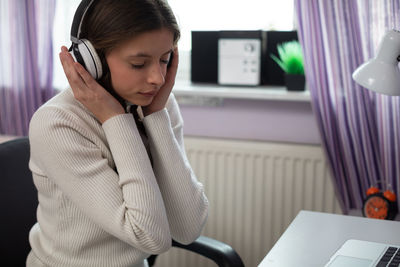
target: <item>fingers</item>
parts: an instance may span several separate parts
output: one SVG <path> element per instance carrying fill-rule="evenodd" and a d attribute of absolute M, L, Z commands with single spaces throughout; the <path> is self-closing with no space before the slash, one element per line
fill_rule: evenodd
<path fill-rule="evenodd" d="M 179 51 L 177 45 L 174 49 L 173 53 L 174 53 L 173 61 L 172 62 L 171 67 L 177 68 L 178 67 L 179 59 Z"/>
<path fill-rule="evenodd" d="M 179 63 L 179 54 L 178 47 L 175 47 L 173 53 L 173 58 L 170 60 L 172 60 L 171 65 L 168 69 L 167 72 L 165 79 L 165 84 L 168 86 L 173 86 L 175 82 L 175 78 L 176 76 Z"/>
<path fill-rule="evenodd" d="M 61 62 L 64 68 L 65 63 L 66 64 L 71 64 L 75 61 L 74 60 L 72 56 L 68 51 L 68 49 L 64 46 L 62 46 L 61 49 L 61 51 L 59 55 L 60 57 Z"/>
<path fill-rule="evenodd" d="M 170 60 L 172 60 L 171 65 L 168 70 L 168 73 L 172 73 L 170 74 L 174 77 L 176 75 L 179 62 L 179 54 L 178 47 L 175 47 L 173 53 L 173 58 Z"/>
<path fill-rule="evenodd" d="M 72 88 L 73 86 L 73 84 L 79 81 L 79 76 L 75 69 L 74 65 L 74 61 L 72 57 L 66 49 L 65 51 L 65 47 L 62 47 L 60 54 L 59 53 L 60 60 L 66 76 Z"/>
<path fill-rule="evenodd" d="M 71 54 L 69 53 L 67 48 L 65 46 L 61 47 L 60 58 L 63 68 L 69 83 L 71 87 L 75 92 L 78 87 L 81 91 L 94 85 L 95 81 L 91 75 L 84 68 L 81 64 L 75 62 Z"/>
<path fill-rule="evenodd" d="M 78 73 L 85 84 L 88 88 L 89 88 L 97 84 L 97 83 L 95 80 L 82 65 L 76 62 L 74 64 L 75 69 Z"/>
<path fill-rule="evenodd" d="M 63 46 L 59 55 L 62 66 L 67 77 L 68 78 L 72 76 L 73 76 L 74 68 L 73 64 L 74 62 L 74 61 L 71 55 L 68 51 L 65 46 Z"/>
<path fill-rule="evenodd" d="M 70 64 L 71 60 L 68 58 L 67 53 L 68 53 L 64 48 L 66 47 L 62 47 L 61 50 L 60 54 L 59 52 L 59 57 L 63 68 L 66 75 L 67 75 L 67 77 L 70 72 Z M 73 59 L 72 60 L 73 62 Z"/>

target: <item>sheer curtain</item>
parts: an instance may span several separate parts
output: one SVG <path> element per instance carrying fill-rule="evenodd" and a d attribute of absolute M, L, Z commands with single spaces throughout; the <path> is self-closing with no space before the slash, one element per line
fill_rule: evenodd
<path fill-rule="evenodd" d="M 52 32 L 55 4 L 55 0 L 1 0 L 0 5 L 1 30 L 0 33 L 0 57 L 1 61 L 0 76 L 0 134 L 13 135 L 27 135 L 30 118 L 38 107 L 53 95 L 52 80 L 53 57 L 52 56 Z"/>
<path fill-rule="evenodd" d="M 399 182 L 400 172 L 400 98 L 380 95 L 369 91 L 355 84 L 351 77 L 352 72 L 363 62 L 375 55 L 380 40 L 386 31 L 393 28 L 400 29 L 400 1 L 388 0 L 377 1 L 371 0 L 363 0 L 353 1 L 343 0 L 321 1 L 314 0 L 310 1 L 295 0 L 295 8 L 298 20 L 299 38 L 302 45 L 305 58 L 305 70 L 312 97 L 312 104 L 318 123 L 323 145 L 330 163 L 338 196 L 345 214 L 351 209 L 361 209 L 367 188 L 372 185 L 376 185 L 384 190 L 392 188 L 399 196 L 400 188 Z"/>

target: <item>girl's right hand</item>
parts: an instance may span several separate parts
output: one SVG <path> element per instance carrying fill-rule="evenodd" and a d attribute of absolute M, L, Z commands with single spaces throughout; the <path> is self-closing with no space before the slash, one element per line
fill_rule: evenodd
<path fill-rule="evenodd" d="M 114 116 L 125 113 L 124 109 L 118 101 L 106 90 L 99 84 L 94 79 L 83 67 L 82 65 L 74 61 L 67 48 L 63 46 L 59 55 L 65 74 L 72 89 L 75 98 L 94 114 L 97 119 L 103 124 L 108 119 Z"/>

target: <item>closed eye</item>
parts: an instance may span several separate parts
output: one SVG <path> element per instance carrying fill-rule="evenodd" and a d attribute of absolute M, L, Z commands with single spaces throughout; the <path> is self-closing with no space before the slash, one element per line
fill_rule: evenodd
<path fill-rule="evenodd" d="M 160 59 L 161 63 L 166 64 L 168 65 L 169 61 L 170 63 L 171 57 L 172 52 L 170 51 L 168 52 Z"/>
<path fill-rule="evenodd" d="M 143 68 L 145 64 L 131 64 L 131 67 L 135 69 L 139 69 Z"/>

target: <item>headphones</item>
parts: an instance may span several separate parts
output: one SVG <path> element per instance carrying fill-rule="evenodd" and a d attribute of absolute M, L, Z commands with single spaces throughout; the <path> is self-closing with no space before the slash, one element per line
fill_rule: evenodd
<path fill-rule="evenodd" d="M 103 69 L 102 64 L 100 58 L 97 53 L 90 41 L 86 39 L 80 39 L 81 28 L 82 22 L 87 11 L 94 1 L 95 0 L 82 0 L 77 9 L 74 16 L 71 28 L 71 38 L 72 44 L 69 49 L 70 53 L 76 62 L 80 63 L 91 75 L 95 79 L 97 80 L 101 78 L 103 74 Z"/>

